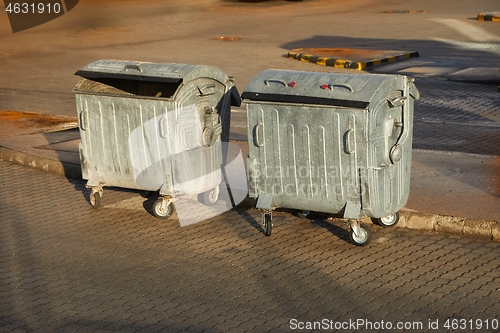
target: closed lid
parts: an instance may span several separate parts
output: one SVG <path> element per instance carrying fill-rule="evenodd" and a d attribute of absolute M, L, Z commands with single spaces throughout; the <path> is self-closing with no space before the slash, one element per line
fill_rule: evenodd
<path fill-rule="evenodd" d="M 403 90 L 403 81 L 406 77 L 399 75 L 367 74 L 353 74 L 318 72 L 311 72 L 269 69 L 260 73 L 251 81 L 242 94 L 243 99 L 249 101 L 262 101 L 290 103 L 328 105 L 362 108 L 367 108 L 379 91 Z"/>

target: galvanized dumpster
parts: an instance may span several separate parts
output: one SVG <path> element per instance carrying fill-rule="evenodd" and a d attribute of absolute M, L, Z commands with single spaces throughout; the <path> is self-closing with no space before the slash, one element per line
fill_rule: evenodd
<path fill-rule="evenodd" d="M 367 216 L 383 226 L 394 226 L 399 220 L 398 212 L 405 204 L 409 196 L 414 100 L 419 98 L 418 90 L 410 79 L 404 76 L 396 75 L 321 73 L 278 70 L 266 70 L 257 75 L 246 88 L 242 95 L 247 111 L 249 156 L 247 162 L 249 196 L 257 199 L 257 208 L 263 209 L 262 223 L 265 235 L 270 235 L 272 230 L 272 210 L 278 207 L 296 209 L 305 213 L 311 211 L 338 214 L 351 221 L 351 238 L 358 246 L 369 243 L 371 232 L 368 227 L 359 223 L 360 217 Z"/>
<path fill-rule="evenodd" d="M 240 105 L 240 97 L 229 76 L 215 67 L 179 64 L 165 64 L 142 62 L 110 60 L 99 60 L 88 65 L 75 73 L 82 78 L 74 89 L 81 135 L 80 154 L 83 178 L 88 180 L 86 187 L 91 188 L 90 202 L 93 207 L 99 207 L 104 186 L 113 186 L 159 192 L 159 198 L 153 206 L 154 215 L 161 218 L 168 218 L 173 212 L 172 200 L 177 195 L 199 195 L 200 200 L 209 205 L 217 202 L 221 178 L 222 150 L 220 141 L 229 141 L 230 105 Z"/>

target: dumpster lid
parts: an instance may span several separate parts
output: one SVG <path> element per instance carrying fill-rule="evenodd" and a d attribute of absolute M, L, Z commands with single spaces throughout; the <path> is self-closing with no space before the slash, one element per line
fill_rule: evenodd
<path fill-rule="evenodd" d="M 404 76 L 398 75 L 368 74 L 353 74 L 318 72 L 309 72 L 285 70 L 276 70 L 270 69 L 262 72 L 255 77 L 244 90 L 242 98 L 248 101 L 260 101 L 305 104 L 328 105 L 366 109 L 375 98 L 378 92 L 383 91 L 402 90 Z"/>
<path fill-rule="evenodd" d="M 199 77 L 205 77 L 212 78 L 222 83 L 229 82 L 229 77 L 225 73 L 214 67 L 198 65 L 154 63 L 148 62 L 113 60 L 98 60 L 87 65 L 83 68 L 74 74 L 89 79 L 103 79 L 107 78 L 154 82 L 180 83 L 186 81 Z"/>

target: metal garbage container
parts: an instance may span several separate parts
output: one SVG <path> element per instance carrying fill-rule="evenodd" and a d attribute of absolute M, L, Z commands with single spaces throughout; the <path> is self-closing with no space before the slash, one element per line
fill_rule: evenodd
<path fill-rule="evenodd" d="M 404 76 L 396 75 L 323 73 L 277 70 L 265 70 L 256 76 L 241 94 L 247 110 L 249 156 L 247 162 L 249 197 L 257 199 L 256 207 L 263 210 L 262 223 L 265 235 L 270 235 L 272 230 L 272 210 L 278 207 L 296 209 L 305 213 L 312 211 L 335 214 L 340 214 L 351 222 L 351 238 L 357 245 L 365 245 L 371 240 L 370 228 L 359 223 L 360 217 L 367 216 L 382 226 L 393 226 L 399 221 L 398 211 L 406 204 L 409 194 L 414 100 L 419 98 L 419 93 L 412 80 Z"/>
<path fill-rule="evenodd" d="M 104 185 L 159 192 L 159 198 L 153 205 L 154 215 L 161 218 L 169 218 L 173 211 L 172 201 L 176 195 L 199 195 L 199 200 L 208 205 L 215 204 L 218 198 L 223 154 L 220 141 L 229 141 L 230 105 L 241 105 L 240 97 L 230 77 L 217 68 L 206 66 L 111 60 L 100 60 L 91 63 L 75 73 L 82 78 L 74 89 L 81 137 L 81 143 L 79 148 L 83 179 L 88 180 L 86 186 L 91 189 L 90 202 L 95 209 L 100 206 Z"/>

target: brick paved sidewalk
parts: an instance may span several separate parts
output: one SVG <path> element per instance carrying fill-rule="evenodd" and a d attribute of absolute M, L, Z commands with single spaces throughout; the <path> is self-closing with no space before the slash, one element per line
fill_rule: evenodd
<path fill-rule="evenodd" d="M 423 322 L 423 329 L 405 331 L 429 332 L 428 322 L 438 320 L 442 328 L 447 319 L 486 320 L 500 319 L 497 310 L 500 306 L 500 244 L 496 243 L 400 228 L 390 229 L 375 228 L 374 242 L 364 249 L 349 244 L 347 228 L 339 221 L 327 222 L 319 216 L 311 220 L 302 220 L 282 211 L 275 214 L 275 230 L 271 237 L 263 236 L 258 225 L 259 211 L 238 209 L 182 229 L 175 219 L 159 220 L 148 213 L 149 202 L 135 191 L 107 189 L 103 209 L 93 210 L 88 203 L 88 193 L 83 181 L 77 181 L 0 161 L 0 332 L 290 332 L 292 318 L 302 322 L 327 319 L 338 322 L 361 319 L 377 322 Z"/>

